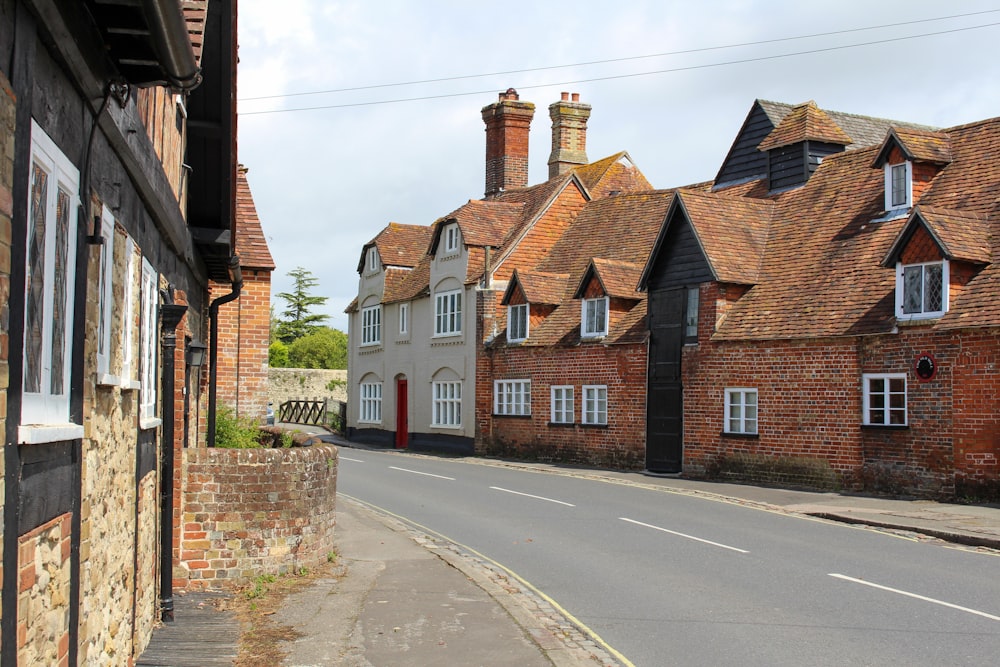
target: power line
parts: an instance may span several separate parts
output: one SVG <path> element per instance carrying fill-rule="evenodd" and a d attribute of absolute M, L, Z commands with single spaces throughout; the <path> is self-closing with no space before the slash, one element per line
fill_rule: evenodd
<path fill-rule="evenodd" d="M 519 90 L 525 90 L 558 86 L 566 86 L 587 83 L 704 69 L 793 57 L 902 41 L 997 26 L 1000 22 L 894 38 L 787 53 L 736 60 L 680 67 L 628 74 L 613 75 L 568 81 L 541 84 L 517 86 Z M 497 92 L 492 89 L 457 93 L 450 93 L 407 98 L 338 104 L 309 107 L 245 112 L 240 112 L 239 116 L 245 116 L 369 106 L 488 94 Z"/>
<path fill-rule="evenodd" d="M 477 74 L 452 76 L 412 81 L 369 85 L 324 90 L 240 98 L 240 102 L 358 91 L 455 81 L 570 68 L 630 61 L 754 46 L 860 32 L 981 15 L 1000 11 L 1000 8 L 976 12 L 872 26 L 834 31 L 732 44 L 697 48 L 652 54 L 582 62 L 578 63 L 511 70 Z M 333 106 L 316 108 L 337 108 Z M 273 113 L 271 112 L 249 112 L 253 113 Z M 414 99 L 433 99 L 430 97 Z"/>

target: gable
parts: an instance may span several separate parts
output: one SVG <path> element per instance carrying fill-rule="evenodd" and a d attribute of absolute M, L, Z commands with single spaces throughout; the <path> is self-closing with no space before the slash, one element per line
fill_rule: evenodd
<path fill-rule="evenodd" d="M 698 241 L 691 224 L 681 208 L 676 206 L 665 224 L 661 239 L 657 245 L 646 271 L 644 283 L 647 291 L 663 290 L 714 281 L 715 279 L 708 261 Z"/>
<path fill-rule="evenodd" d="M 758 99 L 753 105 L 737 135 L 715 179 L 719 187 L 726 184 L 766 176 L 767 170 L 766 153 L 758 150 L 758 146 L 775 129 L 777 121 L 772 119 Z M 783 108 L 784 116 L 791 110 L 787 105 L 774 105 Z"/>

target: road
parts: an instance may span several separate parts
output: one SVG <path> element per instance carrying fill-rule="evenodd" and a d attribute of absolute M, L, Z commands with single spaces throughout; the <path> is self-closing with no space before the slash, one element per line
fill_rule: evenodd
<path fill-rule="evenodd" d="M 341 451 L 337 491 L 393 513 L 489 557 L 546 594 L 632 665 L 993 665 L 1000 654 L 1000 556 L 700 497 L 582 478 L 447 459 L 354 449 Z"/>

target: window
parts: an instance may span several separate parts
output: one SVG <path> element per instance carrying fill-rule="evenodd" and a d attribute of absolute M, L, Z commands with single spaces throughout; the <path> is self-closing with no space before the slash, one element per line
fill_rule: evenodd
<path fill-rule="evenodd" d="M 380 304 L 362 309 L 362 345 L 374 345 L 381 343 L 381 320 L 382 306 Z"/>
<path fill-rule="evenodd" d="M 607 386 L 599 385 L 601 386 L 583 386 L 582 424 L 607 425 Z"/>
<path fill-rule="evenodd" d="M 896 303 L 896 315 L 902 319 L 912 319 L 941 316 L 947 309 L 948 299 L 949 268 L 947 261 L 939 261 L 912 265 L 897 264 Z"/>
<path fill-rule="evenodd" d="M 582 337 L 601 337 L 607 335 L 607 322 L 608 300 L 607 296 L 599 298 L 582 300 Z"/>
<path fill-rule="evenodd" d="M 912 164 L 908 161 L 903 163 L 885 166 L 885 207 L 886 211 L 910 207 L 912 194 Z"/>
<path fill-rule="evenodd" d="M 461 402 L 462 386 L 461 382 L 433 382 L 432 387 L 433 402 L 432 407 L 432 426 L 445 427 L 461 427 Z"/>
<path fill-rule="evenodd" d="M 409 310 L 409 303 L 401 303 L 399 306 L 399 332 L 402 336 L 408 334 Z"/>
<path fill-rule="evenodd" d="M 369 248 L 368 252 L 367 263 L 369 272 L 374 273 L 380 269 L 380 261 L 377 248 L 373 246 Z"/>
<path fill-rule="evenodd" d="M 382 419 L 382 382 L 370 382 L 360 384 L 360 412 L 359 421 L 369 423 L 381 423 Z"/>
<path fill-rule="evenodd" d="M 724 431 L 728 433 L 745 434 L 757 434 L 758 414 L 757 390 L 745 388 L 726 388 L 725 393 L 725 426 Z"/>
<path fill-rule="evenodd" d="M 105 206 L 102 211 L 101 224 L 102 245 L 100 251 L 98 307 L 97 364 L 98 384 L 113 385 L 119 383 L 119 377 L 110 374 L 110 353 L 112 338 L 111 334 L 112 326 L 113 296 L 112 287 L 114 268 L 114 248 L 115 228 L 114 219 L 109 209 Z"/>
<path fill-rule="evenodd" d="M 130 237 L 126 237 L 125 250 L 125 280 L 124 285 L 122 315 L 123 319 L 121 344 L 122 348 L 122 360 L 121 383 L 123 389 L 130 390 L 137 389 L 139 384 L 136 378 L 134 358 L 135 338 L 135 287 L 139 282 L 137 271 L 137 248 Z"/>
<path fill-rule="evenodd" d="M 494 415 L 507 415 L 530 416 L 531 412 L 531 380 L 497 380 L 494 385 L 495 389 L 494 396 Z"/>
<path fill-rule="evenodd" d="M 462 294 L 460 290 L 454 290 L 437 294 L 435 298 L 435 335 L 453 335 L 461 333 L 462 299 Z"/>
<path fill-rule="evenodd" d="M 155 418 L 157 392 L 156 387 L 156 368 L 157 356 L 156 335 L 157 331 L 158 281 L 157 274 L 149 262 L 143 258 L 142 262 L 141 303 L 142 314 L 141 319 L 140 342 L 141 347 L 140 416 L 141 425 L 147 428 L 153 426 L 149 422 Z"/>
<path fill-rule="evenodd" d="M 78 170 L 33 120 L 31 128 L 31 159 L 25 265 L 25 307 L 24 324 L 22 425 L 65 424 L 69 423 L 72 325 L 75 304 L 74 295 L 79 177 Z"/>
<path fill-rule="evenodd" d="M 692 287 L 687 290 L 687 298 L 685 318 L 685 343 L 697 343 L 698 327 L 699 293 L 699 287 Z"/>
<path fill-rule="evenodd" d="M 517 342 L 525 340 L 528 335 L 528 317 L 529 309 L 528 304 L 508 306 L 508 318 L 507 335 L 508 341 Z"/>
<path fill-rule="evenodd" d="M 863 379 L 863 406 L 864 412 L 863 423 L 867 425 L 894 425 L 903 426 L 907 424 L 907 415 L 906 378 L 905 374 L 864 374 Z"/>
<path fill-rule="evenodd" d="M 556 423 L 574 423 L 574 388 L 571 386 L 553 386 L 550 388 L 551 396 L 551 422 Z"/>
<path fill-rule="evenodd" d="M 459 230 L 458 226 L 454 224 L 449 224 L 444 230 L 444 250 L 445 254 L 451 254 L 459 252 Z"/>

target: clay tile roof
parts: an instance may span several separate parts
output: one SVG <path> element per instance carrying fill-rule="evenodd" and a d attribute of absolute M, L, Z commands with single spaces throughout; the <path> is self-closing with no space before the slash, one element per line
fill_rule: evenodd
<path fill-rule="evenodd" d="M 644 298 L 645 294 L 640 294 L 636 290 L 642 272 L 643 266 L 636 263 L 612 260 L 596 257 L 591 262 L 594 274 L 603 286 L 605 294 L 609 297 L 639 299 Z"/>
<path fill-rule="evenodd" d="M 793 108 L 781 121 L 778 125 L 758 146 L 759 150 L 764 151 L 806 141 L 817 141 L 845 146 L 854 142 L 839 126 L 837 126 L 827 114 L 818 107 L 813 100 Z"/>
<path fill-rule="evenodd" d="M 524 202 L 512 202 L 493 200 L 472 200 L 435 222 L 435 238 L 431 250 L 437 241 L 437 236 L 444 223 L 454 221 L 459 225 L 463 241 L 467 246 L 492 247 L 499 247 L 512 229 L 521 221 L 525 207 Z"/>
<path fill-rule="evenodd" d="M 385 269 L 384 276 L 384 283 L 382 299 L 383 303 L 389 303 L 404 300 L 408 292 L 407 283 L 412 271 L 409 269 L 389 267 Z"/>
<path fill-rule="evenodd" d="M 366 250 L 372 243 L 377 247 L 382 265 L 389 267 L 400 267 L 411 268 L 417 265 L 422 257 L 426 252 L 432 231 L 430 227 L 418 225 L 409 225 L 391 222 L 378 234 L 372 242 L 366 245 Z M 362 262 L 365 260 L 362 253 Z"/>
<path fill-rule="evenodd" d="M 623 151 L 591 163 L 577 167 L 573 171 L 594 199 L 608 196 L 612 193 L 628 193 L 652 190 L 652 186 L 639 169 L 635 166 L 627 152 Z"/>
<path fill-rule="evenodd" d="M 688 191 L 678 192 L 678 199 L 693 227 L 704 252 L 718 281 L 739 284 L 756 284 L 759 280 L 759 272 L 767 239 L 769 226 L 774 210 L 774 202 Z"/>
<path fill-rule="evenodd" d="M 897 237 L 883 264 L 885 267 L 894 265 L 899 251 L 915 225 L 922 224 L 935 240 L 946 258 L 980 264 L 989 264 L 992 259 L 990 225 L 986 218 L 972 213 L 918 206 L 911 215 L 909 222 Z"/>
<path fill-rule="evenodd" d="M 275 264 L 262 229 L 253 198 L 246 176 L 248 169 L 240 164 L 237 171 L 236 214 L 235 252 L 239 256 L 241 267 L 268 270 L 275 270 Z"/>
<path fill-rule="evenodd" d="M 873 166 L 879 167 L 883 165 L 891 149 L 894 145 L 899 147 L 909 160 L 943 165 L 952 162 L 952 154 L 950 140 L 947 133 L 902 127 L 893 127 L 889 131 L 878 154 L 873 162 Z"/>
<path fill-rule="evenodd" d="M 514 274 L 511 280 L 511 286 L 516 282 L 520 285 L 528 303 L 552 305 L 560 304 L 566 296 L 567 285 L 570 276 L 566 274 L 552 274 L 540 272 L 515 270 Z"/>
<path fill-rule="evenodd" d="M 200 64 L 201 57 L 204 43 L 204 33 L 207 16 L 208 0 L 179 0 L 188 30 L 189 36 L 193 49 L 196 61 Z"/>
<path fill-rule="evenodd" d="M 386 285 L 382 299 L 383 303 L 387 303 L 407 301 L 429 294 L 430 269 L 432 260 L 431 256 L 424 254 L 419 263 L 412 270 L 386 271 Z"/>

